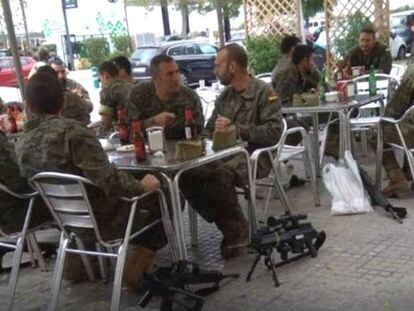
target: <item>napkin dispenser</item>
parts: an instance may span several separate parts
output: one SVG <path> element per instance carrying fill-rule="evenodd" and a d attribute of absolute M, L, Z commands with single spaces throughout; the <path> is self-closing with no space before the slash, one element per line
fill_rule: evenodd
<path fill-rule="evenodd" d="M 166 148 L 165 149 L 166 145 L 165 140 L 164 131 L 163 127 L 153 126 L 155 127 L 150 127 L 146 129 L 148 141 L 149 151 L 150 153 L 154 153 L 160 151 L 165 152 Z"/>

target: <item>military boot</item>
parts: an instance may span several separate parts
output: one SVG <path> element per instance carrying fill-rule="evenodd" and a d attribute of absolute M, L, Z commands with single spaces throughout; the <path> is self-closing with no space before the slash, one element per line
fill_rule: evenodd
<path fill-rule="evenodd" d="M 128 256 L 125 265 L 123 276 L 123 280 L 125 284 L 130 292 L 135 293 L 139 291 L 140 287 L 140 283 L 142 276 L 144 272 L 152 272 L 154 268 L 156 258 L 155 254 L 152 250 L 145 248 L 141 246 L 136 246 L 132 251 L 132 255 Z"/>
<path fill-rule="evenodd" d="M 243 215 L 239 211 L 239 215 L 234 215 L 226 217 L 221 217 L 217 220 L 215 222 L 217 226 L 222 233 L 223 237 L 220 247 L 221 253 L 223 258 L 226 259 L 234 258 L 246 253 L 246 248 L 248 240 L 248 224 L 246 220 Z"/>
<path fill-rule="evenodd" d="M 405 193 L 410 189 L 409 184 L 403 172 L 399 169 L 391 169 L 393 170 L 387 171 L 387 173 L 389 180 L 389 185 L 383 191 L 384 196 L 387 197 L 399 197 Z"/>

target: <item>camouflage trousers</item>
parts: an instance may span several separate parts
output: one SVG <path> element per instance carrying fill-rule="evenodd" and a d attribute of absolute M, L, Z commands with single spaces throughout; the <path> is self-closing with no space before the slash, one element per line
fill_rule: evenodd
<path fill-rule="evenodd" d="M 193 208 L 208 222 L 217 222 L 217 220 L 225 218 L 238 218 L 241 214 L 241 210 L 237 196 L 236 187 L 244 188 L 248 181 L 248 175 L 245 160 L 241 157 L 237 156 L 227 161 L 218 161 L 184 172 L 180 180 L 180 188 L 182 193 Z"/>

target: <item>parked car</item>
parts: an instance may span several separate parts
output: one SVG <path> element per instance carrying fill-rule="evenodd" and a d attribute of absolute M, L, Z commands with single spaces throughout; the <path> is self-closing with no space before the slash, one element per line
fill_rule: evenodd
<path fill-rule="evenodd" d="M 131 56 L 130 60 L 132 65 L 132 73 L 135 80 L 150 80 L 149 63 L 153 57 L 162 54 L 172 56 L 177 63 L 182 76 L 183 83 L 192 86 L 198 86 L 199 80 L 205 80 L 206 85 L 210 85 L 212 82 L 216 81 L 216 77 L 214 73 L 214 63 L 218 48 L 214 45 L 207 42 L 203 42 L 191 40 L 180 41 L 160 43 L 160 46 L 145 46 L 137 48 Z"/>
<path fill-rule="evenodd" d="M 399 36 L 403 39 L 406 45 L 406 51 L 411 51 L 412 46 L 414 42 L 414 30 L 410 28 L 414 25 L 414 10 L 409 11 L 405 11 L 396 13 L 390 15 L 390 30 L 393 35 Z"/>
<path fill-rule="evenodd" d="M 0 86 L 11 87 L 18 87 L 17 77 L 14 66 L 13 57 L 0 57 Z M 20 57 L 21 62 L 23 75 L 25 82 L 27 82 L 29 73 L 33 66 L 36 62 L 33 58 L 29 57 Z"/>

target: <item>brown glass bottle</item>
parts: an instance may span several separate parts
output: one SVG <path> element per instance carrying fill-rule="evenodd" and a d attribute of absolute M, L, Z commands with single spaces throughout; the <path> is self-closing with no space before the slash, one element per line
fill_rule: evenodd
<path fill-rule="evenodd" d="M 133 136 L 133 140 L 135 153 L 136 159 L 138 162 L 145 161 L 146 157 L 146 153 L 145 146 L 142 136 L 141 131 L 141 126 L 139 121 L 137 120 L 133 120 L 132 122 Z"/>
<path fill-rule="evenodd" d="M 128 126 L 126 122 L 126 114 L 125 109 L 119 109 L 118 112 L 118 122 L 117 127 L 118 125 L 119 140 L 120 138 L 121 145 L 125 145 L 130 144 L 130 139 L 129 130 Z"/>
<path fill-rule="evenodd" d="M 192 108 L 186 107 L 185 110 L 185 138 L 188 139 L 194 139 L 198 136 L 197 129 L 193 116 L 193 113 L 191 109 Z"/>
<path fill-rule="evenodd" d="M 14 107 L 12 106 L 8 106 L 8 118 L 9 126 L 9 131 L 12 135 L 13 134 L 17 133 L 18 129 L 17 128 L 17 123 L 16 123 Z"/>

